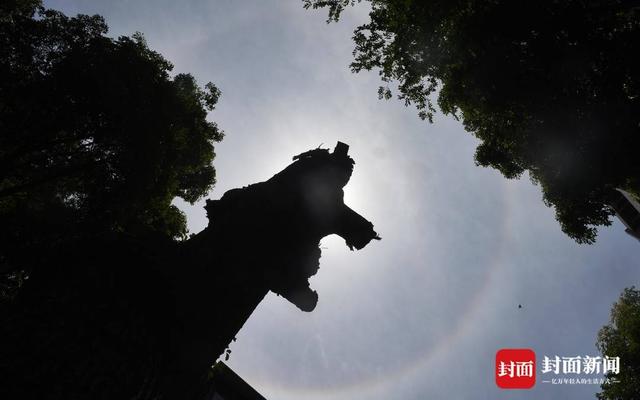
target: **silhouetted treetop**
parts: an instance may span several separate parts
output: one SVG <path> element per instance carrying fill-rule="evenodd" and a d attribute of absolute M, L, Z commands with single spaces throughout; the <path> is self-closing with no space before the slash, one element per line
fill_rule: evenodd
<path fill-rule="evenodd" d="M 640 397 L 640 291 L 634 287 L 624 289 L 620 297 L 611 310 L 610 324 L 603 327 L 598 333 L 597 346 L 604 356 L 620 358 L 619 374 L 608 373 L 608 378 L 613 378 L 618 382 L 602 384 L 602 392 L 597 394 L 598 399 L 605 400 L 632 400 Z"/>
<path fill-rule="evenodd" d="M 0 258 L 0 272 L 27 264 L 30 255 L 70 238 L 104 232 L 124 232 L 131 235 L 159 235 L 171 238 L 186 237 L 186 222 L 183 213 L 170 203 L 177 196 L 191 203 L 204 196 L 215 182 L 214 143 L 223 139 L 223 132 L 206 117 L 219 100 L 220 92 L 211 82 L 201 88 L 190 74 L 171 75 L 172 64 L 160 54 L 150 49 L 140 33 L 115 39 L 106 36 L 107 26 L 103 17 L 82 15 L 69 17 L 57 11 L 44 9 L 38 1 L 3 3 L 0 21 L 0 222 L 2 226 Z"/>
<path fill-rule="evenodd" d="M 532 180 L 542 186 L 545 204 L 553 207 L 564 232 L 581 243 L 592 243 L 596 236 L 596 226 L 609 224 L 610 209 L 607 205 L 607 195 L 617 187 L 639 194 L 640 160 L 632 150 L 640 145 L 639 124 L 640 66 L 636 55 L 640 46 L 640 2 L 619 0 L 583 1 L 574 0 L 558 2 L 549 0 L 528 2 L 467 0 L 463 1 L 367 0 L 371 7 L 370 20 L 355 30 L 353 71 L 377 69 L 384 82 L 398 82 L 398 97 L 407 104 L 416 104 L 421 118 L 432 120 L 436 103 L 443 112 L 461 119 L 466 129 L 482 140 L 475 154 L 476 164 L 496 168 L 507 178 L 517 178 L 527 171 Z M 337 21 L 346 7 L 357 2 L 352 0 L 303 0 L 306 8 L 329 8 L 329 21 Z M 392 98 L 391 88 L 384 86 L 379 89 L 379 97 Z"/>

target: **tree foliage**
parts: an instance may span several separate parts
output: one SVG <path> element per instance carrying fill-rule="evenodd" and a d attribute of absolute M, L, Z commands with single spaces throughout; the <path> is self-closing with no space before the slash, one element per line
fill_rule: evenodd
<path fill-rule="evenodd" d="M 598 334 L 597 345 L 602 354 L 614 357 L 620 357 L 620 373 L 612 377 L 618 382 L 606 383 L 602 385 L 602 392 L 596 396 L 601 400 L 628 400 L 640 398 L 640 291 L 632 287 L 624 290 L 619 299 L 614 305 L 611 311 L 611 319 L 610 324 L 603 327 Z"/>
<path fill-rule="evenodd" d="M 176 196 L 192 203 L 206 194 L 215 181 L 213 143 L 222 140 L 223 133 L 216 124 L 206 120 L 208 111 L 213 110 L 221 93 L 211 82 L 202 89 L 190 74 L 170 75 L 172 64 L 149 48 L 141 34 L 114 39 L 106 36 L 107 26 L 102 17 L 82 15 L 70 18 L 59 12 L 45 9 L 36 1 L 14 1 L 2 4 L 0 20 L 0 224 L 3 228 L 0 238 L 0 272 L 20 268 L 34 253 L 76 237 L 107 232 L 123 232 L 133 236 L 156 235 L 178 239 L 186 235 L 185 215 L 171 204 Z"/>
<path fill-rule="evenodd" d="M 637 54 L 640 42 L 640 5 L 637 1 L 607 0 L 584 1 L 580 0 L 517 2 L 502 0 L 367 0 L 371 7 L 370 20 L 355 30 L 353 71 L 377 69 L 384 82 L 398 82 L 398 97 L 407 104 L 415 104 L 422 118 L 432 120 L 437 104 L 442 111 L 462 120 L 466 129 L 482 140 L 475 153 L 476 164 L 495 168 L 508 178 L 518 178 L 527 170 L 532 181 L 541 185 L 545 203 L 554 208 L 563 231 L 582 244 L 595 241 L 597 225 L 608 225 L 612 211 L 607 204 L 612 188 L 622 188 L 639 195 L 640 160 L 634 151 L 640 143 L 640 64 Z M 337 21 L 346 7 L 355 4 L 356 0 L 303 0 L 306 8 L 329 8 L 329 21 Z M 388 99 L 393 95 L 388 85 L 380 88 L 379 97 Z"/>

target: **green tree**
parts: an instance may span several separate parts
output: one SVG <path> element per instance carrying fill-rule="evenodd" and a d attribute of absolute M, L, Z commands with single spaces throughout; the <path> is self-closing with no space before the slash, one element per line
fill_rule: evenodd
<path fill-rule="evenodd" d="M 494 167 L 508 178 L 518 178 L 527 170 L 533 182 L 541 185 L 545 204 L 553 207 L 563 231 L 580 243 L 594 243 L 599 225 L 608 225 L 613 212 L 607 204 L 612 188 L 621 188 L 639 195 L 640 158 L 634 153 L 640 143 L 640 64 L 637 54 L 640 43 L 640 2 L 617 0 L 547 0 L 524 2 L 501 0 L 367 0 L 371 7 L 370 20 L 355 30 L 353 71 L 377 69 L 384 83 L 398 82 L 398 97 L 407 104 L 416 104 L 421 117 L 431 121 L 437 104 L 442 111 L 462 120 L 466 129 L 481 140 L 474 157 L 478 165 Z M 305 8 L 329 8 L 329 21 L 337 21 L 346 7 L 355 4 L 356 0 L 303 0 Z M 387 99 L 393 97 L 389 85 L 379 88 L 379 97 Z"/>
<path fill-rule="evenodd" d="M 612 307 L 610 324 L 603 327 L 598 333 L 597 346 L 604 356 L 620 357 L 620 374 L 608 374 L 608 377 L 615 378 L 617 382 L 606 383 L 602 385 L 602 392 L 596 395 L 600 400 L 630 400 L 640 398 L 640 291 L 632 287 L 624 290 L 617 302 Z"/>
<path fill-rule="evenodd" d="M 44 9 L 38 1 L 12 1 L 0 6 L 0 227 L 0 272 L 12 271 L 11 280 L 21 279 L 16 274 L 46 249 L 77 237 L 112 232 L 121 232 L 135 236 L 160 236 L 176 239 L 187 235 L 185 215 L 170 203 L 178 196 L 191 203 L 204 196 L 215 182 L 214 143 L 223 139 L 223 132 L 205 117 L 214 108 L 221 93 L 211 82 L 201 88 L 190 74 L 170 75 L 172 64 L 149 48 L 141 34 L 113 39 L 106 36 L 107 26 L 102 17 L 81 15 L 71 18 L 57 11 Z"/>

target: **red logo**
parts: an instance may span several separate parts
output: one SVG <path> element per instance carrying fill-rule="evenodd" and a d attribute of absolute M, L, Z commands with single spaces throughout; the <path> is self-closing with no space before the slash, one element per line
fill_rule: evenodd
<path fill-rule="evenodd" d="M 504 389 L 529 389 L 535 385 L 535 373 L 536 369 L 535 352 L 530 349 L 501 349 L 496 354 L 495 378 L 497 386 Z"/>

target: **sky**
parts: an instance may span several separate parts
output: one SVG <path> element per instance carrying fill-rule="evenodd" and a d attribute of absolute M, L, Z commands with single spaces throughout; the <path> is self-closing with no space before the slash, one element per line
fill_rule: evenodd
<path fill-rule="evenodd" d="M 291 162 L 291 156 L 319 146 L 332 148 L 338 140 L 348 143 L 357 166 L 345 192 L 345 203 L 374 223 L 381 238 L 360 251 L 350 251 L 338 236 L 323 238 L 321 268 L 310 284 L 320 294 L 316 310 L 306 314 L 275 294 L 268 294 L 232 343 L 229 365 L 269 400 L 424 399 L 589 399 L 599 389 L 597 385 L 551 385 L 538 382 L 532 390 L 502 390 L 494 382 L 495 351 L 504 348 L 532 348 L 538 357 L 599 355 L 595 346 L 597 331 L 608 322 L 611 307 L 625 287 L 638 284 L 640 243 L 626 234 L 620 222 L 601 229 L 596 245 L 578 245 L 561 232 L 552 210 L 543 205 L 541 191 L 526 178 L 508 181 L 496 171 L 474 165 L 473 156 L 477 141 L 454 119 L 439 115 L 432 124 L 419 120 L 416 110 L 396 100 L 378 101 L 379 78 L 376 72 L 352 74 L 348 67 L 353 55 L 352 30 L 368 18 L 365 5 L 347 10 L 339 24 L 326 24 L 326 11 L 304 11 L 301 0 L 192 0 L 180 2 L 165 0 L 49 0 L 44 5 L 71 14 L 103 14 L 113 36 L 143 32 L 150 46 L 175 64 L 174 73 L 191 72 L 201 84 L 211 81 L 223 91 L 219 106 L 208 116 L 226 132 L 225 140 L 216 146 L 217 184 L 207 197 L 216 199 L 229 189 L 268 179 Z M 179 205 L 187 213 L 190 232 L 200 232 L 207 224 L 202 202 Z"/>

